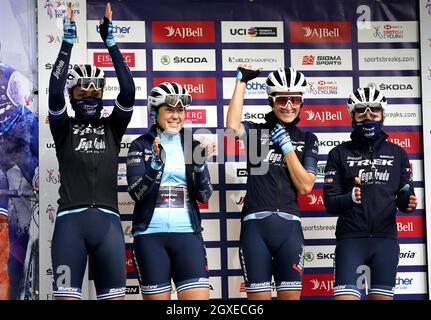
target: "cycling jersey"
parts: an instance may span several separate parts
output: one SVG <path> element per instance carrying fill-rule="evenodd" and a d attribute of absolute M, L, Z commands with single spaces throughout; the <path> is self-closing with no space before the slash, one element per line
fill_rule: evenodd
<path fill-rule="evenodd" d="M 330 151 L 325 170 L 324 203 L 328 213 L 339 216 L 337 223 L 336 234 L 337 239 L 361 237 L 380 237 L 397 239 L 396 213 L 397 205 L 402 208 L 407 206 L 410 195 L 414 194 L 409 160 L 406 151 L 399 146 L 387 141 L 388 135 L 383 132 L 372 144 L 366 144 L 356 135 L 352 133 L 352 140 L 341 144 Z M 354 204 L 351 193 L 354 185 L 355 176 L 361 179 L 361 204 Z M 407 183 L 410 189 L 405 192 L 401 191 Z"/>
<path fill-rule="evenodd" d="M 49 119 L 51 132 L 54 139 L 59 166 L 61 185 L 59 191 L 60 196 L 59 202 L 59 211 L 83 207 L 103 207 L 118 212 L 117 189 L 118 156 L 121 139 L 131 118 L 134 99 L 134 84 L 129 70 L 117 46 L 109 47 L 108 49 L 115 67 L 120 86 L 120 92 L 116 100 L 112 114 L 108 117 L 99 119 L 89 122 L 80 122 L 73 118 L 68 117 L 63 93 L 69 64 L 72 45 L 63 41 L 59 56 L 53 68 L 50 80 L 49 103 Z"/>
<path fill-rule="evenodd" d="M 127 164 L 128 191 L 135 202 L 133 218 L 133 233 L 146 231 L 150 224 L 160 195 L 159 191 L 163 174 L 165 169 L 165 165 L 158 169 L 154 169 L 151 165 L 152 157 L 152 145 L 155 138 L 157 136 L 156 125 L 153 125 L 147 133 L 134 140 L 129 149 Z M 185 173 L 188 197 L 190 205 L 188 209 L 193 232 L 202 232 L 200 213 L 197 201 L 203 203 L 207 202 L 211 195 L 213 190 L 211 183 L 207 164 L 202 172 L 197 172 L 191 159 L 194 148 L 200 143 L 197 141 L 184 141 L 184 128 L 180 133 L 183 156 L 185 160 Z"/>
<path fill-rule="evenodd" d="M 243 124 L 247 138 L 245 143 L 248 151 L 252 143 L 257 145 L 257 155 L 261 154 L 261 145 L 269 144 L 269 150 L 267 154 L 261 155 L 263 162 L 267 162 L 269 165 L 268 173 L 261 175 L 250 174 L 251 169 L 260 167 L 261 163 L 252 163 L 247 156 L 247 169 L 248 173 L 247 182 L 247 191 L 242 212 L 242 218 L 249 214 L 264 211 L 279 212 L 279 211 L 300 217 L 300 213 L 297 201 L 297 190 L 290 177 L 281 149 L 270 140 L 269 133 L 273 128 L 273 124 L 269 121 L 263 124 L 257 124 L 252 122 L 244 121 Z M 287 125 L 287 130 L 290 136 L 292 144 L 295 148 L 295 153 L 307 172 L 317 174 L 318 146 L 318 141 L 316 136 L 310 132 L 304 132 L 297 128 L 295 124 L 299 121 L 298 117 L 294 124 Z M 256 135 L 250 135 L 251 130 L 255 130 Z"/>

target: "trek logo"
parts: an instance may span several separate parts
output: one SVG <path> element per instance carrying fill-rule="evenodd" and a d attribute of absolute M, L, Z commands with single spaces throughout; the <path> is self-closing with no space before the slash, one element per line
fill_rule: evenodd
<path fill-rule="evenodd" d="M 200 43 L 215 43 L 215 31 L 214 22 L 210 21 L 157 21 L 152 23 L 152 39 L 153 43 L 191 42 Z"/>
<path fill-rule="evenodd" d="M 369 159 L 364 159 L 362 160 L 353 160 L 349 161 L 348 159 L 347 163 L 349 167 L 358 166 L 393 166 L 393 164 L 394 160 L 382 159 L 373 159 L 373 161 L 372 161 Z"/>
<path fill-rule="evenodd" d="M 291 41 L 292 43 L 309 42 L 338 42 L 347 43 L 351 42 L 351 22 L 290 22 L 290 29 Z"/>
<path fill-rule="evenodd" d="M 229 31 L 230 35 L 247 35 L 253 37 L 277 37 L 277 28 L 275 27 L 252 27 L 247 29 L 245 28 L 231 28 Z"/>
<path fill-rule="evenodd" d="M 94 64 L 98 67 L 104 68 L 105 67 L 113 67 L 113 63 L 110 55 L 109 52 L 93 52 L 93 58 Z M 135 59 L 135 53 L 133 52 L 129 52 L 127 53 L 122 53 L 124 60 L 130 68 L 134 68 L 136 66 Z"/>

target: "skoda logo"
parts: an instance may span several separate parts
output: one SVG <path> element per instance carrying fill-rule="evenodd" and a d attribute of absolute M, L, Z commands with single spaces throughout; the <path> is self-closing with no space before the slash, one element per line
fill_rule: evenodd
<path fill-rule="evenodd" d="M 311 252 L 305 252 L 304 255 L 304 260 L 308 262 L 310 262 L 314 260 L 314 254 Z"/>
<path fill-rule="evenodd" d="M 164 54 L 161 58 L 161 62 L 163 65 L 167 65 L 169 64 L 171 59 L 170 58 L 169 56 L 165 55 Z"/>

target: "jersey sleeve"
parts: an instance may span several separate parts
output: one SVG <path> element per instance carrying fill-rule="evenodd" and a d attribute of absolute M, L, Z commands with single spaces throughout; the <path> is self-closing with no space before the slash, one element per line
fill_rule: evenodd
<path fill-rule="evenodd" d="M 0 217 L 1 215 L 5 216 L 8 216 L 8 196 L 4 194 L 0 194 Z M 8 191 L 9 189 L 9 187 L 7 177 L 5 173 L 0 168 L 0 191 Z"/>
<path fill-rule="evenodd" d="M 353 200 L 351 196 L 351 192 L 343 193 L 342 178 L 342 166 L 340 157 L 337 148 L 335 148 L 330 151 L 325 169 L 324 188 L 323 187 L 324 197 L 324 204 L 328 213 L 336 215 L 340 215 L 345 210 L 352 208 L 354 204 Z"/>
<path fill-rule="evenodd" d="M 115 101 L 113 111 L 110 116 L 111 120 L 114 124 L 114 129 L 119 139 L 123 136 L 126 130 L 132 116 L 133 108 L 135 101 L 135 86 L 132 75 L 128 66 L 117 45 L 115 45 L 108 48 L 113 63 L 120 88 L 120 91 Z"/>
<path fill-rule="evenodd" d="M 144 201 L 148 193 L 150 193 L 157 180 L 160 179 L 163 173 L 163 167 L 154 169 L 150 164 L 150 154 L 146 154 L 143 145 L 139 139 L 133 141 L 128 151 L 127 164 L 127 170 L 128 192 L 134 201 Z"/>
<path fill-rule="evenodd" d="M 317 170 L 318 156 L 319 148 L 318 150 L 319 145 L 317 137 L 313 133 L 307 132 L 306 139 L 306 141 L 304 149 L 303 166 L 306 171 L 315 175 L 317 175 Z"/>
<path fill-rule="evenodd" d="M 53 67 L 50 78 L 49 87 L 48 110 L 50 129 L 56 144 L 60 144 L 60 143 L 63 136 L 67 131 L 63 129 L 66 127 L 66 123 L 68 119 L 67 111 L 67 107 L 65 102 L 64 93 L 70 61 L 71 53 L 73 45 L 63 41 L 56 61 Z"/>

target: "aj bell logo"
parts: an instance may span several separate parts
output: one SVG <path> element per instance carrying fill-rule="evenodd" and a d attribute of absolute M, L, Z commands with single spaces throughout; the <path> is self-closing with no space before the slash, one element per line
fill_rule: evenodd
<path fill-rule="evenodd" d="M 310 200 L 309 204 L 312 205 L 317 205 L 322 204 L 322 206 L 324 202 L 323 201 L 323 197 L 321 196 L 317 196 L 314 194 L 310 194 L 306 196 L 310 199 Z"/>
<path fill-rule="evenodd" d="M 311 120 L 323 122 L 328 121 L 341 121 L 342 119 L 342 113 L 339 111 L 335 112 L 335 113 L 328 111 L 319 112 L 315 112 L 311 110 L 307 110 L 305 111 L 307 119 L 306 117 L 306 120 L 310 121 Z"/>
<path fill-rule="evenodd" d="M 197 28 L 176 28 L 172 26 L 168 26 L 163 28 L 167 30 L 167 37 L 177 37 L 181 38 L 196 37 L 203 37 L 203 29 L 199 27 Z"/>
<path fill-rule="evenodd" d="M 332 28 L 321 28 L 301 27 L 304 31 L 304 36 L 308 38 L 308 37 L 312 37 L 320 39 L 325 38 L 334 38 L 339 37 L 339 29 L 338 27 Z"/>
<path fill-rule="evenodd" d="M 334 288 L 334 282 L 331 280 L 324 280 L 320 281 L 317 279 L 313 279 L 311 280 L 310 281 L 312 285 L 312 286 L 311 290 L 315 291 L 315 290 L 331 292 Z"/>

